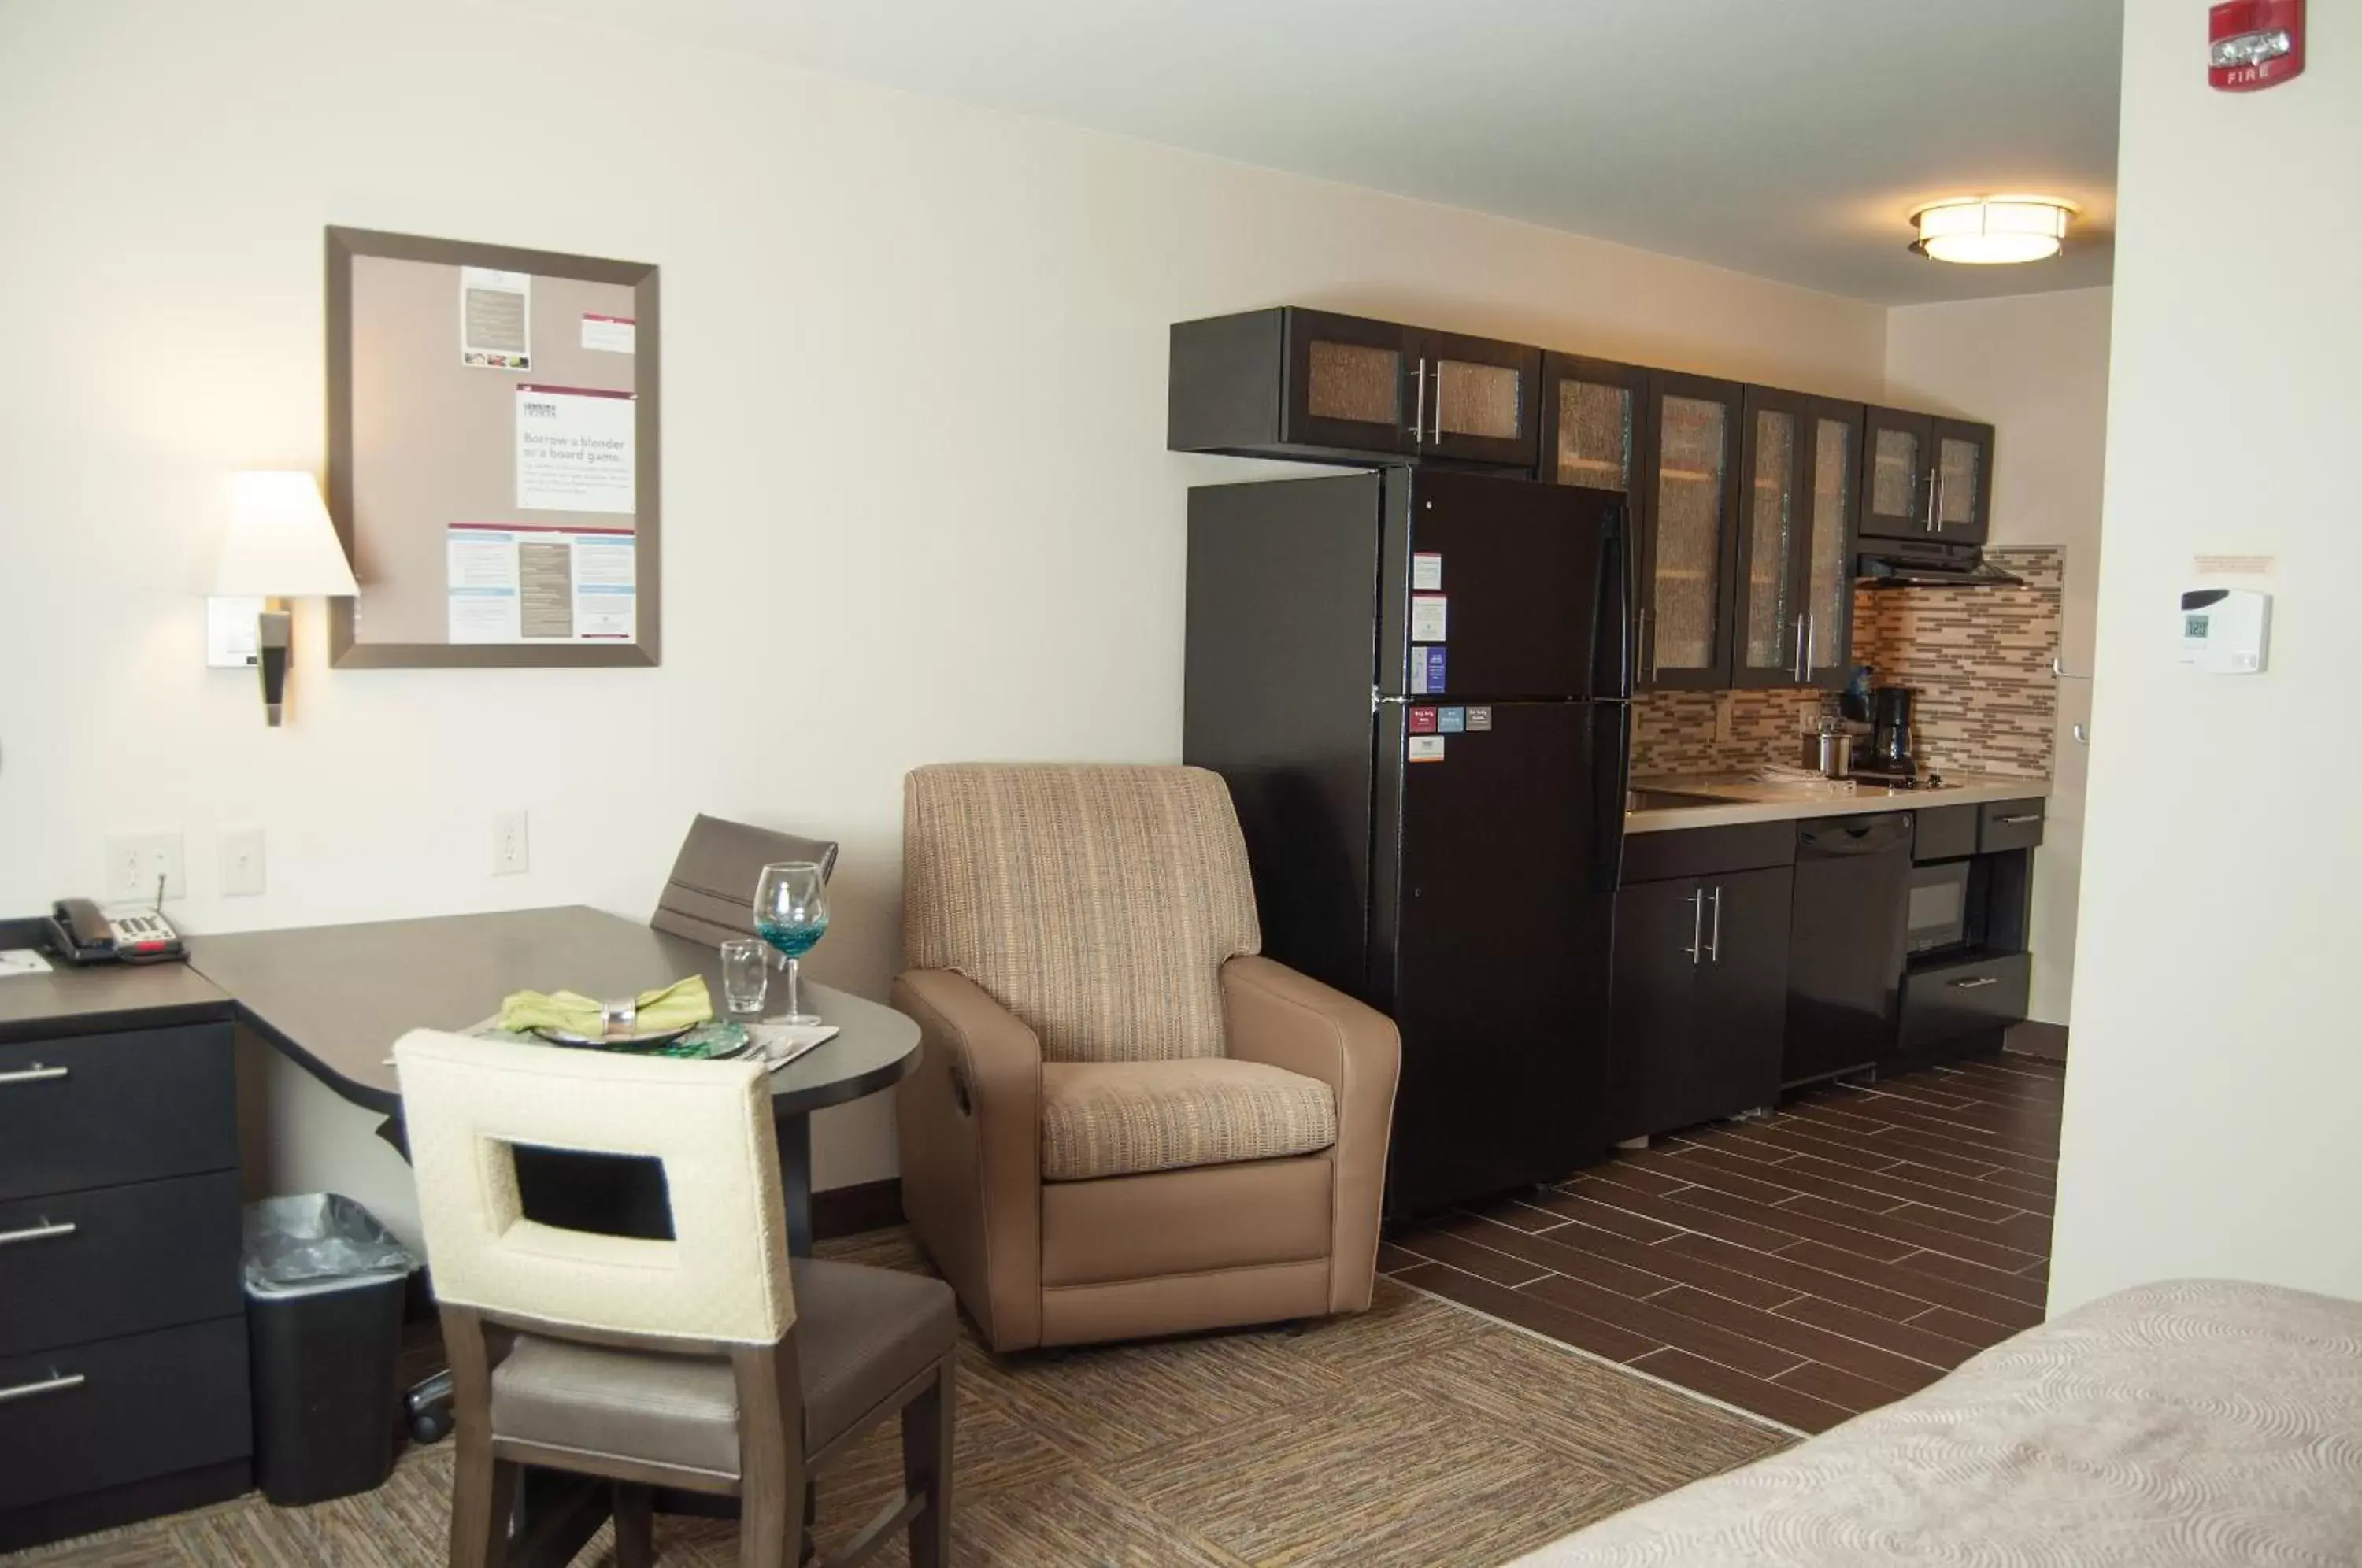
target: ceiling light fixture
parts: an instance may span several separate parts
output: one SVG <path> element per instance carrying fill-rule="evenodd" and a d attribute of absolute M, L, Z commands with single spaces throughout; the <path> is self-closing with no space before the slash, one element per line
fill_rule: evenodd
<path fill-rule="evenodd" d="M 1918 235 L 1910 248 L 1937 260 L 1971 264 L 2007 264 L 2035 261 L 2056 256 L 2062 250 L 2070 217 L 2079 211 L 2074 204 L 2058 198 L 2029 194 L 1952 199 L 1926 204 L 1910 215 Z"/>

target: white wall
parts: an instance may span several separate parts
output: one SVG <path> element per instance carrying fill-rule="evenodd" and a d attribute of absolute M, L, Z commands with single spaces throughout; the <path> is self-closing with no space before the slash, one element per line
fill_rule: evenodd
<path fill-rule="evenodd" d="M 1959 414 L 1996 425 L 1992 545 L 2064 547 L 2065 559 L 2061 640 L 2068 669 L 2089 673 L 2097 594 L 2103 472 L 2107 412 L 2111 290 L 2102 288 L 1896 308 L 1888 316 L 1886 359 L 1888 398 L 1903 406 Z M 2073 726 L 2090 720 L 2091 682 L 2060 681 L 2052 790 L 2044 845 L 2035 859 L 2033 1017 L 2063 1024 L 2068 1019 L 2075 957 L 2078 888 L 2081 877 L 2088 750 L 2071 737 Z"/>
<path fill-rule="evenodd" d="M 11 301 L 0 436 L 0 910 L 96 886 L 106 833 L 181 829 L 193 887 L 171 913 L 202 931 L 583 900 L 637 917 L 697 809 L 844 839 L 838 922 L 813 963 L 820 977 L 878 996 L 897 957 L 900 775 L 950 757 L 1172 758 L 1178 744 L 1185 487 L 1240 468 L 1163 452 L 1165 326 L 1175 319 L 1292 299 L 1863 398 L 1882 386 L 1884 311 L 1599 242 L 499 9 L 420 0 L 379 6 L 264 0 L 8 0 L 0 6 L 0 296 Z M 302 613 L 290 727 L 263 729 L 250 675 L 202 668 L 202 602 L 189 591 L 209 551 L 219 481 L 232 469 L 322 462 L 321 226 L 331 222 L 659 262 L 665 293 L 665 665 L 655 671 L 331 672 L 315 605 Z M 268 1087 L 273 1185 L 336 1184 L 396 1207 L 403 1179 L 362 1118 L 281 1065 Z M 823 1187 L 890 1173 L 890 1129 L 882 1100 L 823 1117 L 815 1153 Z M 217 835 L 238 824 L 267 830 L 268 896 L 223 900 L 214 884 Z M 531 812 L 532 874 L 490 878 L 490 816 L 511 806 Z M 618 735 L 643 737 L 646 765 L 583 764 Z"/>
<path fill-rule="evenodd" d="M 2126 6 L 2119 226 L 2089 827 L 2052 1287 L 2056 1309 L 2135 1281 L 2185 1275 L 2231 1275 L 2362 1297 L 2361 1029 L 2356 1010 L 2354 882 L 2362 873 L 2362 821 L 2349 792 L 2362 757 L 2353 649 L 2362 613 L 2362 507 L 2355 476 L 2362 312 L 2353 276 L 2362 211 L 2349 199 L 2362 133 L 2362 6 L 2313 5 L 2306 74 L 2258 95 L 2220 95 L 2207 89 L 2189 7 Z M 2195 552 L 2257 550 L 2278 558 L 2270 671 L 2253 678 L 2200 677 L 2176 664 L 2177 604 Z"/>

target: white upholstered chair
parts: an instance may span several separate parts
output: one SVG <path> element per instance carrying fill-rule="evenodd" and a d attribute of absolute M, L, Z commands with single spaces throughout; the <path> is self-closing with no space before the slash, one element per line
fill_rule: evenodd
<path fill-rule="evenodd" d="M 451 1562 L 473 1568 L 502 1562 L 518 1466 L 569 1471 L 612 1483 L 621 1568 L 653 1562 L 648 1489 L 658 1485 L 736 1496 L 742 1508 L 741 1563 L 756 1568 L 793 1563 L 804 1524 L 805 1476 L 887 1416 L 901 1413 L 905 1496 L 833 1562 L 856 1562 L 907 1523 L 913 1568 L 938 1568 L 948 1561 L 955 1313 L 948 1287 L 915 1275 L 788 1257 L 767 1074 L 759 1064 L 668 1060 L 481 1041 L 419 1030 L 395 1046 L 431 1275 L 455 1381 L 458 1411 Z M 525 1216 L 514 1170 L 518 1144 L 661 1161 L 670 1202 L 672 1238 L 650 1240 L 556 1228 Z"/>

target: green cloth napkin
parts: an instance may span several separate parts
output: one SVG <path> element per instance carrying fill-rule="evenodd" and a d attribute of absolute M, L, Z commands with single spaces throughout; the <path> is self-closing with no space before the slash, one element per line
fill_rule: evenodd
<path fill-rule="evenodd" d="M 500 1029 L 519 1032 L 553 1029 L 596 1040 L 603 1034 L 603 1014 L 601 1001 L 568 989 L 548 995 L 525 990 L 504 997 L 497 1021 Z M 695 976 L 638 995 L 635 1032 L 643 1033 L 686 1028 L 712 1020 L 713 1011 L 704 977 Z"/>

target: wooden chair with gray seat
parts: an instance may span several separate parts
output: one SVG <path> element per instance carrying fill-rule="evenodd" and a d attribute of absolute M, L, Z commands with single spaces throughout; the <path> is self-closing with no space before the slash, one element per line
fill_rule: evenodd
<path fill-rule="evenodd" d="M 395 1046 L 428 1261 L 455 1381 L 458 1408 L 450 1560 L 456 1568 L 494 1568 L 505 1561 L 519 1466 L 569 1472 L 610 1483 L 620 1568 L 654 1563 L 650 1488 L 666 1486 L 738 1498 L 744 1568 L 779 1568 L 795 1562 L 805 1524 L 806 1474 L 844 1452 L 877 1422 L 900 1412 L 905 1490 L 828 1563 L 858 1563 L 907 1525 L 913 1568 L 940 1568 L 949 1561 L 956 1316 L 951 1289 L 923 1275 L 788 1256 L 767 1074 L 757 1063 L 670 1060 L 491 1042 L 416 1030 Z M 645 1240 L 553 1228 L 524 1214 L 513 1152 L 520 1144 L 660 1161 L 673 1212 L 670 1240 Z"/>
<path fill-rule="evenodd" d="M 831 876 L 840 850 L 836 842 L 815 840 L 699 813 L 687 834 L 649 923 L 655 929 L 712 944 L 755 934 L 752 902 L 759 872 L 767 864 L 800 861 L 820 865 L 823 879 Z"/>

